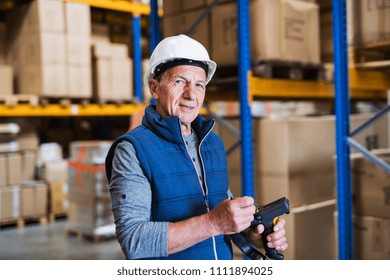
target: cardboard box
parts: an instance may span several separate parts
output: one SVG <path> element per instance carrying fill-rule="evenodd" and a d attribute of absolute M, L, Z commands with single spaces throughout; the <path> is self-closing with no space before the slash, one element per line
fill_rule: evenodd
<path fill-rule="evenodd" d="M 83 34 L 79 34 L 68 33 L 66 36 L 66 55 L 67 59 L 66 61 L 68 65 L 74 66 L 78 66 L 91 67 L 91 43 L 90 36 Z"/>
<path fill-rule="evenodd" d="M 165 0 L 163 4 L 164 16 L 169 16 L 177 14 L 183 11 L 183 2 L 185 1 L 177 0 Z"/>
<path fill-rule="evenodd" d="M 352 186 L 354 213 L 359 215 L 370 216 L 385 218 L 390 218 L 390 174 L 388 174 L 382 169 L 360 154 L 356 154 L 351 158 L 352 180 Z M 385 149 L 383 150 L 374 150 L 371 152 L 389 164 L 390 164 L 390 149 Z"/>
<path fill-rule="evenodd" d="M 20 217 L 33 217 L 42 216 L 47 214 L 47 205 L 48 187 L 44 182 L 40 181 L 29 181 L 23 183 L 20 187 Z"/>
<path fill-rule="evenodd" d="M 29 8 L 27 14 L 24 19 L 24 27 L 26 31 L 33 32 L 46 31 L 65 32 L 64 5 L 63 1 L 41 0 L 37 0 L 33 1 L 29 4 Z"/>
<path fill-rule="evenodd" d="M 212 1 L 206 0 L 194 0 L 190 1 L 186 0 L 165 0 L 163 4 L 164 13 L 164 17 L 166 15 L 168 16 L 177 14 L 191 10 L 202 8 L 205 8 Z M 221 1 L 218 2 L 222 2 L 222 0 Z"/>
<path fill-rule="evenodd" d="M 22 176 L 22 158 L 21 154 L 17 153 L 10 153 L 6 155 L 7 173 L 7 185 L 16 185 L 21 183 L 23 179 Z"/>
<path fill-rule="evenodd" d="M 211 56 L 213 60 L 215 60 L 218 65 L 226 65 L 237 64 L 238 60 L 237 31 L 237 3 L 231 3 L 229 4 L 219 5 L 214 8 L 212 12 L 212 44 L 211 42 L 212 49 Z"/>
<path fill-rule="evenodd" d="M 291 118 L 287 120 L 259 120 L 256 124 L 257 129 L 255 150 L 256 180 L 256 197 L 262 205 L 283 196 L 290 198 L 291 207 L 295 207 L 334 198 L 335 197 L 334 168 L 332 157 L 334 154 L 334 139 L 332 135 L 334 128 L 334 117 L 321 117 L 307 118 L 303 117 L 301 118 Z"/>
<path fill-rule="evenodd" d="M 66 97 L 68 92 L 67 73 L 65 64 L 48 64 L 44 65 L 36 65 L 28 66 L 24 68 L 21 74 L 21 92 L 29 94 L 34 94 L 42 96 L 51 97 Z"/>
<path fill-rule="evenodd" d="M 47 32 L 34 33 L 30 34 L 25 34 L 22 38 L 21 44 L 22 62 L 20 62 L 24 65 L 40 65 L 55 64 L 57 63 L 62 64 L 66 62 L 66 48 L 65 37 L 64 33 L 58 32 Z"/>
<path fill-rule="evenodd" d="M 112 93 L 111 92 L 112 85 L 111 82 L 111 60 L 109 59 L 104 59 L 101 58 L 93 60 L 93 94 L 96 99 L 102 99 L 109 98 Z"/>
<path fill-rule="evenodd" d="M 317 4 L 302 1 L 288 0 L 282 0 L 278 1 L 270 0 L 257 0 L 253 2 L 251 9 L 251 31 L 252 59 L 255 61 L 265 59 L 281 59 L 289 61 L 294 61 L 310 63 L 320 63 L 319 9 Z"/>
<path fill-rule="evenodd" d="M 47 213 L 48 203 L 47 199 L 48 195 L 48 188 L 46 184 L 40 183 L 42 184 L 37 184 L 35 188 L 35 193 L 36 205 L 35 207 L 36 215 L 46 215 Z"/>
<path fill-rule="evenodd" d="M 166 37 L 175 35 L 184 34 L 204 11 L 203 9 L 198 9 L 196 10 L 192 10 L 188 12 L 183 12 L 179 14 L 170 16 L 166 16 L 162 19 L 163 33 L 163 37 Z M 211 19 L 210 15 L 204 18 L 198 26 L 196 30 L 190 35 L 192 38 L 200 42 L 207 50 L 211 50 L 209 29 L 210 30 Z"/>
<path fill-rule="evenodd" d="M 111 47 L 111 43 L 107 42 L 94 42 L 92 48 L 92 53 L 94 58 L 105 59 L 111 59 L 112 57 L 111 52 L 112 48 Z"/>
<path fill-rule="evenodd" d="M 39 179 L 47 182 L 50 183 L 59 182 L 57 181 L 63 182 L 67 182 L 68 180 L 68 161 L 64 159 L 59 159 L 57 160 L 53 160 L 44 162 L 40 168 L 39 171 Z"/>
<path fill-rule="evenodd" d="M 332 9 L 324 9 L 323 10 L 321 6 L 320 15 L 320 31 L 321 53 L 321 61 L 324 62 L 333 62 L 334 58 L 333 57 L 334 53 L 333 40 L 333 14 Z"/>
<path fill-rule="evenodd" d="M 132 72 L 133 65 L 132 60 L 126 57 L 119 58 L 114 58 L 104 59 L 99 58 L 94 60 L 93 65 L 93 94 L 95 98 L 102 101 L 111 100 L 130 100 L 133 96 L 133 70 Z"/>
<path fill-rule="evenodd" d="M 128 46 L 124 44 L 116 43 L 111 43 L 110 46 L 110 57 L 113 59 L 121 59 L 125 58 L 128 59 L 129 57 L 129 53 Z"/>
<path fill-rule="evenodd" d="M 17 141 L 18 145 L 20 151 L 28 150 L 37 151 L 39 146 L 39 139 L 38 135 L 36 131 L 27 132 L 23 131 L 24 132 L 19 133 L 17 137 Z"/>
<path fill-rule="evenodd" d="M 23 163 L 22 171 L 23 175 L 22 176 L 23 180 L 27 180 L 28 181 L 33 180 L 35 179 L 35 175 L 36 159 L 37 159 L 36 152 L 34 151 L 24 151 L 22 154 L 22 165 Z"/>
<path fill-rule="evenodd" d="M 286 236 L 289 247 L 284 253 L 285 259 L 288 260 L 332 260 L 337 259 L 336 252 L 335 224 L 333 214 L 335 210 L 336 200 L 333 199 L 290 209 L 290 214 L 282 216 L 286 221 L 285 230 L 286 228 Z"/>
<path fill-rule="evenodd" d="M 291 207 L 295 207 L 335 198 L 336 186 L 334 161 L 335 149 L 335 116 L 321 116 L 319 117 L 292 117 L 278 120 L 260 119 L 255 122 L 254 135 L 256 140 L 254 148 L 255 174 L 256 185 L 255 192 L 257 201 L 262 204 L 272 201 L 282 196 L 288 197 L 291 203 Z M 387 126 L 386 119 L 380 119 L 374 124 L 354 139 L 364 146 L 368 145 L 367 139 L 376 138 L 375 146 L 382 148 L 387 146 Z M 352 130 L 365 121 L 371 118 L 372 114 L 350 115 L 350 126 Z"/>
<path fill-rule="evenodd" d="M 56 181 L 52 181 L 48 184 L 49 188 L 49 212 L 54 214 L 59 213 L 67 213 L 69 206 L 68 194 L 69 190 L 68 183 L 67 184 L 68 179 L 65 181 L 60 180 Z"/>
<path fill-rule="evenodd" d="M 133 64 L 131 59 L 127 58 L 123 58 L 121 59 L 111 59 L 111 91 L 110 93 L 111 97 L 107 99 L 122 100 L 130 100 L 133 96 Z"/>
<path fill-rule="evenodd" d="M 12 66 L 8 65 L 1 65 L 1 60 L 0 63 L 0 96 L 8 95 L 12 95 L 14 93 L 13 84 L 13 71 Z"/>
<path fill-rule="evenodd" d="M 90 6 L 82 3 L 65 2 L 65 20 L 66 32 L 69 34 L 82 34 L 86 37 L 91 34 L 91 17 Z"/>
<path fill-rule="evenodd" d="M 0 187 L 8 185 L 7 184 L 7 179 L 6 165 L 7 161 L 5 155 L 1 154 L 0 155 Z"/>
<path fill-rule="evenodd" d="M 0 187 L 0 222 L 6 220 L 13 219 L 17 219 L 19 216 L 19 186 L 10 186 L 6 187 Z"/>
<path fill-rule="evenodd" d="M 250 2 L 251 48 L 251 58 L 253 62 L 264 60 L 281 60 L 308 63 L 320 63 L 319 9 L 317 4 L 293 0 L 254 0 Z M 238 58 L 237 31 L 237 13 L 236 8 L 237 4 L 235 2 L 216 6 L 212 13 L 212 58 L 216 61 L 218 65 L 226 65 L 237 64 Z"/>
<path fill-rule="evenodd" d="M 355 255 L 354 258 L 360 260 L 390 260 L 390 219 L 379 218 L 375 217 L 365 216 L 354 216 L 354 251 Z"/>
<path fill-rule="evenodd" d="M 68 81 L 69 97 L 76 98 L 84 98 L 88 99 L 92 97 L 93 94 L 92 89 L 92 71 L 90 65 L 84 66 L 77 66 L 69 65 L 67 69 L 68 69 Z"/>
<path fill-rule="evenodd" d="M 6 62 L 6 24 L 1 22 L 0 23 L 0 64 L 5 64 Z"/>
<path fill-rule="evenodd" d="M 60 144 L 53 142 L 49 142 L 51 143 L 43 143 L 39 145 L 39 148 L 37 156 L 37 163 L 38 167 L 39 167 L 48 162 L 57 161 L 61 161 L 63 158 L 63 153 L 62 148 Z"/>
<path fill-rule="evenodd" d="M 365 0 L 359 1 L 347 0 L 348 36 L 348 42 L 353 45 L 371 43 L 381 41 L 385 41 L 390 39 L 390 9 L 387 1 L 377 1 Z"/>
<path fill-rule="evenodd" d="M 20 216 L 23 217 L 29 217 L 36 216 L 34 207 L 36 202 L 33 200 L 35 200 L 34 189 L 30 187 L 21 186 L 20 193 Z"/>
<path fill-rule="evenodd" d="M 228 166 L 229 186 L 230 190 L 234 196 L 242 196 L 242 181 L 241 158 L 241 145 L 239 145 L 227 155 Z M 233 133 L 229 128 L 218 122 L 213 130 L 221 137 L 225 147 L 226 152 L 234 147 L 236 146 L 238 141 L 240 140 L 238 136 Z M 237 118 L 232 117 L 224 119 L 228 122 L 228 125 L 238 130 L 240 129 L 240 120 Z"/>

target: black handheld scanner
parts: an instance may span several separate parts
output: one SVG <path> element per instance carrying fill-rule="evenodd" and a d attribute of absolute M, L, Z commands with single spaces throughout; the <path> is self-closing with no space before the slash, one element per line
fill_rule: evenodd
<path fill-rule="evenodd" d="M 289 201 L 287 198 L 283 197 L 266 205 L 258 207 L 254 215 L 254 219 L 251 224 L 251 228 L 260 224 L 263 224 L 265 229 L 262 234 L 262 238 L 267 257 L 271 259 L 278 260 L 283 260 L 284 256 L 275 249 L 267 247 L 267 243 L 266 236 L 273 232 L 273 226 L 277 223 L 278 217 L 284 214 L 289 214 Z"/>

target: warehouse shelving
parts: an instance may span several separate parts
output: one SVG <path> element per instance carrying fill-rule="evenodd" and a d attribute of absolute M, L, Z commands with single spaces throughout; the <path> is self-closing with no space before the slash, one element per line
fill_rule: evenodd
<path fill-rule="evenodd" d="M 42 106 L 31 106 L 23 104 L 12 106 L 0 105 L 0 117 L 21 116 L 38 116 L 42 117 L 59 116 L 110 116 L 131 115 L 139 111 L 140 106 L 132 104 L 117 105 L 109 104 L 95 104 L 83 105 L 73 104 L 69 106 L 64 106 L 53 104 Z M 142 63 L 141 40 L 141 21 L 140 16 L 149 15 L 151 11 L 151 6 L 141 3 L 123 0 L 64 0 L 64 2 L 70 2 L 83 3 L 92 7 L 131 13 L 133 16 L 132 23 L 133 49 L 134 71 L 134 95 L 138 101 L 142 102 L 143 98 L 142 87 Z M 11 9 L 15 5 L 23 1 L 6 1 L 0 8 L 5 11 Z M 162 12 L 155 5 L 156 13 L 161 14 Z"/>
<path fill-rule="evenodd" d="M 244 195 L 254 195 L 254 176 L 251 117 L 250 100 L 255 99 L 335 99 L 337 136 L 337 179 L 339 226 L 339 259 L 351 259 L 353 255 L 353 249 L 351 191 L 351 184 L 349 160 L 349 145 L 348 141 L 349 129 L 349 105 L 350 99 L 374 99 L 387 100 L 387 91 L 390 87 L 390 75 L 380 71 L 370 71 L 348 68 L 346 37 L 346 2 L 337 0 L 333 1 L 335 47 L 335 82 L 313 81 L 282 80 L 254 77 L 250 71 L 249 4 L 248 0 L 237 1 L 239 41 L 239 93 L 235 92 L 235 98 L 240 100 L 240 111 L 242 154 L 242 183 Z M 106 116 L 129 115 L 135 114 L 143 110 L 144 104 L 131 104 L 115 105 L 111 104 L 101 105 L 96 104 L 63 106 L 59 105 L 34 106 L 23 104 L 10 107 L 0 104 L 0 117 L 13 117 L 17 116 L 26 117 L 38 116 L 45 117 L 68 116 Z M 84 3 L 94 7 L 133 13 L 133 42 L 140 42 L 140 15 L 150 15 L 151 23 L 151 51 L 159 40 L 158 12 L 156 0 L 151 0 L 151 6 L 127 1 L 105 0 L 65 0 L 63 1 Z M 134 52 L 135 76 L 135 96 L 140 97 L 142 93 L 141 58 L 140 46 L 135 44 Z"/>

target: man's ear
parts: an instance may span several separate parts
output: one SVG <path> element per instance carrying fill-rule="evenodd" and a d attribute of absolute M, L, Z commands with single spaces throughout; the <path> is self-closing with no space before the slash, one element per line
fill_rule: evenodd
<path fill-rule="evenodd" d="M 154 79 L 150 79 L 152 80 L 149 80 L 149 89 L 151 94 L 154 99 L 158 99 L 159 96 L 158 91 L 158 81 Z"/>

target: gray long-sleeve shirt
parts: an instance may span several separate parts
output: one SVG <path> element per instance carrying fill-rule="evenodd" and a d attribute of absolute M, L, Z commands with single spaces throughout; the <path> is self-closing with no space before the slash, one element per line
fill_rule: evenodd
<path fill-rule="evenodd" d="M 135 150 L 132 144 L 127 141 L 123 141 L 116 146 L 112 167 L 112 175 L 109 187 L 112 199 L 113 212 L 115 220 L 118 239 L 123 251 L 128 259 L 146 258 L 153 257 L 163 257 L 168 255 L 168 222 L 156 222 L 150 221 L 152 200 L 152 196 L 150 184 L 143 172 Z M 193 133 L 189 136 L 184 137 L 188 152 L 193 162 L 198 174 L 201 183 L 203 186 L 203 173 L 200 158 L 198 153 L 199 141 L 195 133 Z M 231 196 L 230 191 L 227 195 Z"/>

